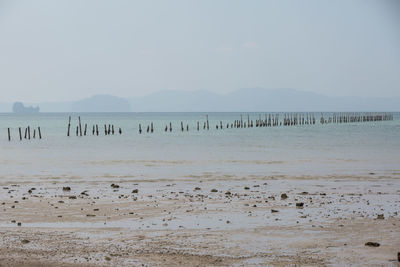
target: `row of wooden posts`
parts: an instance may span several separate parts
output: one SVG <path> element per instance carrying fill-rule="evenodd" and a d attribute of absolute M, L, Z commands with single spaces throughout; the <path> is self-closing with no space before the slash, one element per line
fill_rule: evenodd
<path fill-rule="evenodd" d="M 263 127 L 285 126 L 306 125 L 314 125 L 316 122 L 315 115 L 311 113 L 296 113 L 284 114 L 283 122 L 279 120 L 279 114 L 269 114 L 265 114 L 263 119 L 260 113 L 258 117 L 255 121 L 251 120 L 249 115 L 247 115 L 247 121 L 243 119 L 242 113 L 239 118 L 230 123 L 229 122 L 225 124 L 221 121 L 215 125 L 215 128 L 222 130 L 226 124 L 226 128 L 244 128 Z M 382 121 L 393 120 L 393 113 L 370 113 L 334 113 L 330 116 L 326 118 L 321 113 L 320 124 L 337 123 L 365 122 L 376 121 Z M 78 124 L 76 127 L 76 136 L 84 136 L 88 135 L 88 126 L 86 122 L 83 128 L 80 116 L 78 116 Z M 113 124 L 104 124 L 104 135 L 113 135 L 117 132 Z M 25 130 L 24 136 L 23 138 L 21 127 L 19 127 L 19 139 L 31 139 L 31 129 L 29 125 Z M 208 115 L 206 115 L 206 120 L 202 124 L 203 130 L 210 130 L 210 125 Z M 95 123 L 92 127 L 92 135 L 99 135 L 99 125 Z M 180 129 L 182 132 L 189 131 L 189 124 L 184 125 L 183 121 L 181 121 Z M 153 133 L 155 129 L 152 121 L 146 128 L 147 133 Z M 172 123 L 171 121 L 165 127 L 164 132 L 173 132 Z M 71 135 L 71 116 L 69 116 L 67 133 L 67 137 Z M 200 121 L 197 121 L 196 129 L 200 132 L 201 126 Z M 41 128 L 37 127 L 39 139 L 42 139 Z M 11 141 L 11 129 L 8 127 L 8 140 Z M 139 124 L 139 134 L 143 133 L 142 124 Z M 36 129 L 33 129 L 33 138 L 36 138 Z M 122 129 L 118 126 L 118 133 L 122 135 Z"/>
<path fill-rule="evenodd" d="M 78 118 L 78 124 L 76 127 L 76 136 L 86 136 L 88 132 L 87 129 L 88 131 L 87 123 L 85 123 L 83 133 L 82 132 L 82 125 L 80 115 Z M 114 135 L 115 133 L 115 129 L 113 124 L 108 124 L 108 128 L 106 123 L 105 125 L 104 123 L 104 131 L 105 135 Z M 96 124 L 92 126 L 92 135 L 99 135 L 99 128 L 98 124 Z M 71 116 L 69 116 L 69 120 L 68 125 L 67 134 L 68 138 L 70 136 L 71 126 Z M 122 134 L 122 130 L 119 126 L 118 133 L 121 134 Z"/>
<path fill-rule="evenodd" d="M 328 119 L 324 118 L 323 114 L 321 114 L 320 122 L 321 124 L 334 123 L 344 123 L 363 122 L 380 121 L 384 121 L 393 120 L 393 114 L 391 113 L 379 113 L 369 112 L 367 113 L 335 113 L 327 118 Z"/>
<path fill-rule="evenodd" d="M 22 132 L 22 130 L 20 126 L 18 129 L 20 142 L 24 138 L 30 140 L 31 138 L 31 130 L 30 126 L 25 127 L 24 136 L 23 138 Z M 38 131 L 38 135 L 39 139 L 42 139 L 41 130 L 39 126 L 37 129 Z M 8 140 L 11 141 L 11 130 L 12 129 L 8 128 Z M 32 138 L 35 139 L 36 137 L 36 130 L 35 128 L 33 129 Z"/>
<path fill-rule="evenodd" d="M 283 121 L 279 122 L 279 114 L 265 114 L 265 119 L 263 120 L 260 113 L 259 116 L 255 121 L 251 120 L 249 115 L 247 115 L 247 122 L 243 119 L 243 115 L 240 115 L 240 119 L 235 120 L 231 123 L 226 123 L 226 129 L 233 128 L 245 128 L 262 127 L 287 126 L 303 124 L 315 124 L 315 119 L 314 115 L 307 115 L 306 118 L 304 114 L 298 115 L 300 114 L 285 114 Z M 208 114 L 206 120 L 203 125 L 203 129 L 209 130 L 209 125 Z M 225 124 L 221 121 L 216 124 L 216 129 L 222 130 Z M 200 129 L 200 123 L 198 120 L 197 125 L 197 131 L 201 130 Z M 183 121 L 181 123 L 181 131 L 184 131 Z M 189 127 L 190 126 L 186 125 L 186 130 L 189 131 Z M 172 131 L 171 124 L 170 122 L 170 131 Z M 164 130 L 167 131 L 167 125 Z"/>

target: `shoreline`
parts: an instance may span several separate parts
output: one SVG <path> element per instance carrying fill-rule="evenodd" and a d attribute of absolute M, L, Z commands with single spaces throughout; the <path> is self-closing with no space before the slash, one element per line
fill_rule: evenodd
<path fill-rule="evenodd" d="M 84 266 L 114 266 L 123 265 L 170 266 L 176 264 L 187 266 L 270 265 L 276 266 L 297 265 L 316 266 L 327 265 L 336 266 L 352 264 L 400 266 L 396 256 L 400 246 L 400 189 L 400 181 L 397 175 L 384 179 L 368 175 L 364 177 L 321 179 L 303 179 L 285 178 L 270 179 L 250 177 L 238 180 L 216 179 L 161 181 L 132 181 L 124 179 L 102 181 L 91 183 L 41 180 L 29 194 L 32 184 L 1 184 L 0 247 L 2 257 L 0 265 L 13 266 L 25 265 Z M 379 247 L 366 247 L 365 242 L 379 242 Z M 296 203 L 304 203 L 302 207 L 297 207 Z M 286 200 L 281 194 L 287 194 Z M 384 219 L 377 219 L 382 214 Z"/>

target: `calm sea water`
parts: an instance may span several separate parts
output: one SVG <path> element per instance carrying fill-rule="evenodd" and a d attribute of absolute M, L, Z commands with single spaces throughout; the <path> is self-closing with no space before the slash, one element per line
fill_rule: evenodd
<path fill-rule="evenodd" d="M 27 115 L 9 114 L 0 114 L 0 182 L 57 180 L 58 179 L 94 182 L 106 179 L 124 179 L 137 180 L 160 179 L 207 179 L 255 177 L 287 175 L 291 176 L 368 175 L 372 172 L 376 174 L 398 177 L 400 173 L 400 114 L 395 113 L 393 121 L 386 121 L 320 125 L 318 117 L 315 125 L 284 126 L 259 128 L 225 129 L 226 124 L 240 118 L 240 113 L 209 113 L 210 130 L 196 130 L 197 120 L 202 127 L 207 113 L 104 113 L 62 114 L 40 113 Z M 18 127 L 25 127 L 29 125 L 33 128 L 40 125 L 43 138 L 19 141 Z M 83 124 L 88 123 L 88 136 L 79 137 L 75 136 L 75 130 L 78 123 L 79 114 Z M 104 136 L 104 124 L 114 124 L 116 128 L 122 127 L 122 134 Z M 91 130 L 94 123 L 99 125 L 100 136 L 92 136 Z M 72 118 L 71 137 L 66 137 L 69 114 Z M 146 128 L 150 121 L 154 123 L 155 133 L 146 133 Z M 190 127 L 189 132 L 181 132 L 180 127 L 181 120 Z M 164 132 L 165 125 L 172 121 L 173 132 Z M 217 130 L 215 126 L 221 119 L 224 123 L 224 130 Z M 11 127 L 12 141 L 7 141 L 7 127 Z M 258 119 L 258 113 L 249 113 L 252 120 Z M 139 122 L 145 130 L 142 134 L 138 134 Z M 247 121 L 247 113 L 243 113 L 243 119 Z"/>

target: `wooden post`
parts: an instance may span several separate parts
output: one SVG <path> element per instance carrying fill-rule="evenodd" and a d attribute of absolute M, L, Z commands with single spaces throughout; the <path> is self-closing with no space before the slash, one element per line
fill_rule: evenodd
<path fill-rule="evenodd" d="M 85 123 L 84 134 L 86 137 L 87 129 L 87 124 Z"/>
<path fill-rule="evenodd" d="M 79 128 L 80 136 L 82 136 L 82 132 L 81 121 L 80 116 L 78 117 L 79 121 Z"/>
<path fill-rule="evenodd" d="M 70 125 L 71 121 L 71 116 L 69 116 L 69 120 L 68 127 L 67 135 L 69 138 L 70 134 L 70 129 L 71 123 Z"/>
<path fill-rule="evenodd" d="M 8 128 L 8 140 L 11 141 L 10 128 Z"/>
<path fill-rule="evenodd" d="M 98 137 L 99 134 L 98 125 L 96 123 L 96 134 Z"/>
<path fill-rule="evenodd" d="M 30 141 L 30 126 L 28 126 L 28 138 Z"/>
<path fill-rule="evenodd" d="M 42 139 L 41 132 L 41 130 L 39 126 L 38 129 L 39 139 Z"/>
<path fill-rule="evenodd" d="M 208 115 L 206 115 L 207 129 L 208 131 L 209 129 L 209 124 Z"/>
<path fill-rule="evenodd" d="M 143 133 L 142 132 L 141 124 L 139 124 L 139 134 Z"/>
<path fill-rule="evenodd" d="M 165 128 L 165 132 L 169 131 L 168 130 L 168 125 L 166 125 Z"/>
<path fill-rule="evenodd" d="M 154 122 L 151 122 L 151 132 L 152 134 L 154 130 L 153 123 Z"/>
<path fill-rule="evenodd" d="M 121 135 L 122 134 L 122 130 L 119 126 L 119 134 Z"/>
<path fill-rule="evenodd" d="M 172 132 L 172 123 L 170 121 L 170 132 Z"/>
<path fill-rule="evenodd" d="M 34 129 L 33 134 L 33 139 L 35 139 L 36 133 L 36 129 Z"/>
<path fill-rule="evenodd" d="M 19 127 L 19 133 L 20 141 L 22 141 L 22 138 L 21 127 Z"/>
<path fill-rule="evenodd" d="M 92 135 L 96 134 L 95 133 L 95 125 L 93 125 L 92 131 Z"/>
<path fill-rule="evenodd" d="M 199 121 L 197 121 L 197 131 L 199 131 Z"/>
<path fill-rule="evenodd" d="M 104 126 L 105 135 L 107 135 L 107 127 L 105 123 Z"/>
<path fill-rule="evenodd" d="M 111 128 L 109 123 L 108 128 L 108 134 L 109 136 L 111 132 Z"/>
<path fill-rule="evenodd" d="M 24 138 L 27 139 L 27 128 L 25 128 L 25 131 Z"/>
<path fill-rule="evenodd" d="M 114 135 L 114 125 L 112 125 L 112 135 Z"/>
<path fill-rule="evenodd" d="M 184 131 L 183 122 L 181 120 L 181 131 L 183 132 Z"/>
<path fill-rule="evenodd" d="M 79 134 L 79 126 L 77 126 L 76 129 L 76 136 L 80 135 Z"/>
<path fill-rule="evenodd" d="M 239 116 L 241 117 L 240 122 L 240 128 L 243 128 L 243 121 L 242 114 Z"/>

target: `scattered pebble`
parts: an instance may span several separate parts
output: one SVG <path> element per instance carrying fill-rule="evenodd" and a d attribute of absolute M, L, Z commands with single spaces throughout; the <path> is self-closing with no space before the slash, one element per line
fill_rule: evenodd
<path fill-rule="evenodd" d="M 379 247 L 381 245 L 379 243 L 375 242 L 369 242 L 365 243 L 365 246 L 375 247 Z"/>

